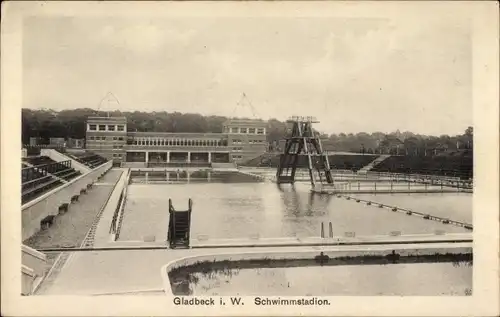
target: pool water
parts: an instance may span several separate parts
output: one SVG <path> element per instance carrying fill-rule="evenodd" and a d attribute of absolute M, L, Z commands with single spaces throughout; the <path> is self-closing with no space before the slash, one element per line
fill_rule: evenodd
<path fill-rule="evenodd" d="M 314 266 L 275 268 L 266 267 L 262 268 L 242 269 L 235 268 L 224 270 L 192 273 L 188 275 L 179 275 L 171 277 L 172 289 L 175 295 L 215 296 L 213 295 L 269 296 L 375 296 L 379 295 L 394 296 L 433 296 L 440 295 L 457 296 L 472 295 L 472 268 L 469 263 L 461 262 L 459 263 L 435 263 L 360 265 L 330 266 Z"/>
<path fill-rule="evenodd" d="M 166 239 L 169 215 L 168 210 L 168 200 L 172 199 L 174 206 L 177 210 L 186 210 L 190 197 L 193 201 L 191 238 L 210 239 L 245 238 L 258 235 L 262 238 L 295 237 L 319 237 L 321 230 L 321 223 L 332 223 L 333 235 L 341 236 L 348 232 L 353 233 L 357 236 L 376 235 L 387 235 L 397 230 L 403 234 L 432 234 L 437 231 L 450 232 L 471 232 L 466 229 L 399 213 L 395 213 L 386 208 L 380 208 L 329 195 L 310 194 L 310 185 L 306 183 L 279 186 L 269 182 L 259 182 L 244 175 L 235 174 L 230 177 L 215 175 L 209 180 L 169 184 L 161 183 L 133 183 L 129 186 L 120 236 L 119 240 L 142 240 L 145 235 L 154 235 L 157 241 Z M 472 218 L 472 195 L 460 193 L 430 194 L 358 195 L 360 197 L 382 203 L 447 217 L 453 220 L 469 222 Z"/>

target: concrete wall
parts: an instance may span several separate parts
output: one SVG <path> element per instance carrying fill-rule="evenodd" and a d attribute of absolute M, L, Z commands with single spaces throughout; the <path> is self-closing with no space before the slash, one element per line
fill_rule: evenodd
<path fill-rule="evenodd" d="M 83 174 L 87 173 L 92 170 L 91 169 L 85 165 L 53 149 L 42 149 L 41 151 L 41 155 L 43 156 L 47 156 L 53 160 L 57 162 L 70 160 L 71 161 L 71 165 L 74 169 L 79 171 Z"/>
<path fill-rule="evenodd" d="M 58 215 L 58 209 L 62 204 L 71 202 L 71 197 L 75 195 L 80 195 L 80 190 L 86 188 L 88 184 L 94 183 L 98 177 L 102 175 L 112 167 L 112 162 L 108 161 L 90 172 L 80 176 L 29 202 L 22 206 L 22 241 L 26 240 L 40 230 L 40 221 L 48 215 Z"/>
<path fill-rule="evenodd" d="M 44 276 L 49 268 L 47 262 L 46 255 L 43 253 L 29 247 L 25 245 L 22 245 L 22 265 L 32 269 L 37 276 Z"/>
<path fill-rule="evenodd" d="M 25 245 L 22 245 L 22 264 L 21 268 L 22 274 L 22 294 L 27 295 L 31 294 L 35 286 L 34 284 L 36 280 L 40 281 L 47 272 L 50 266 L 47 263 L 46 255 L 29 247 Z"/>
<path fill-rule="evenodd" d="M 32 291 L 34 282 L 36 277 L 36 275 L 32 269 L 26 266 L 22 265 L 21 270 L 21 281 L 22 285 L 21 286 L 21 293 L 24 295 L 30 295 Z"/>
<path fill-rule="evenodd" d="M 110 225 L 110 231 L 112 232 L 111 237 L 111 241 L 116 241 L 116 236 L 119 232 L 121 225 L 122 214 L 123 214 L 127 198 L 128 186 L 131 175 L 131 171 L 129 168 L 126 172 L 125 177 L 122 177 L 121 182 L 117 184 L 117 188 L 123 187 L 121 191 L 119 191 L 120 194 L 117 198 L 111 196 L 110 201 L 113 199 L 114 205 L 112 203 L 111 206 L 117 205 L 119 200 L 119 196 L 123 195 L 122 201 L 120 203 L 116 212 L 116 217 L 117 215 L 115 226 Z"/>

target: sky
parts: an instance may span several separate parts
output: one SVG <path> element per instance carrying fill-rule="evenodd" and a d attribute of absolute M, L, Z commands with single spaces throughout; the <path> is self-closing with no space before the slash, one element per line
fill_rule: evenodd
<path fill-rule="evenodd" d="M 319 17 L 261 16 L 193 17 L 145 15 L 132 17 L 72 16 L 34 16 L 25 19 L 23 27 L 23 108 L 49 108 L 57 110 L 87 107 L 101 110 L 186 112 L 214 115 L 286 119 L 292 115 L 313 116 L 319 119 L 318 129 L 325 133 L 390 132 L 397 130 L 436 135 L 462 133 L 472 122 L 472 47 L 469 23 L 460 19 L 434 17 L 417 24 L 414 19 Z M 117 101 L 101 101 L 109 92 L 116 96 Z"/>

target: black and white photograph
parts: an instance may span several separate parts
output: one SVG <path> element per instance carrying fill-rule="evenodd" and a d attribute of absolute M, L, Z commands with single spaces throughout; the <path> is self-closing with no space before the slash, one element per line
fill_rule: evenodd
<path fill-rule="evenodd" d="M 498 106 L 480 99 L 478 67 L 478 25 L 497 35 L 498 18 L 487 14 L 487 5 L 462 2 L 384 2 L 376 3 L 352 2 L 127 2 L 27 2 L 18 6 L 13 0 L 4 16 L 20 16 L 15 27 L 3 29 L 2 38 L 14 38 L 14 28 L 19 34 L 16 45 L 18 72 L 13 75 L 18 102 L 8 106 L 13 90 L 2 98 L 2 172 L 2 202 L 13 207 L 1 217 L 17 217 L 13 243 L 18 257 L 15 296 L 54 308 L 43 316 L 84 314 L 94 300 L 104 303 L 109 300 L 162 300 L 166 314 L 267 314 L 292 314 L 333 313 L 342 297 L 368 298 L 390 300 L 422 298 L 465 305 L 498 296 L 498 286 L 478 284 L 498 280 L 498 246 L 490 248 L 498 234 L 498 196 L 498 163 Z M 88 308 L 77 307 L 55 299 L 63 295 L 88 298 Z M 491 300 L 484 308 L 485 316 L 498 309 Z M 412 306 L 432 313 L 431 306 L 413 301 Z M 98 314 L 133 314 L 117 308 Z M 7 146 L 15 155 L 4 161 Z M 2 95 L 7 87 L 2 73 Z M 437 308 L 435 316 L 447 311 Z M 152 314 L 145 305 L 143 314 Z M 3 142 L 14 134 L 17 139 Z"/>

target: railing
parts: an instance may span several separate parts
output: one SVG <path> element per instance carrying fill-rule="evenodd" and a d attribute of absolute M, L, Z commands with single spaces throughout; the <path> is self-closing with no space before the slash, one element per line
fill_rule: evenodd
<path fill-rule="evenodd" d="M 60 171 L 70 169 L 72 168 L 70 159 L 66 161 L 58 162 L 41 165 L 30 167 L 23 168 L 21 172 L 22 174 L 22 179 L 23 183 L 31 181 L 44 176 L 48 175 L 48 173 L 53 174 Z"/>
<path fill-rule="evenodd" d="M 370 171 L 366 174 L 362 174 L 366 177 L 364 178 L 377 177 L 386 177 L 391 179 L 412 181 L 410 180 L 433 180 L 454 181 L 458 181 L 472 184 L 472 179 L 466 180 L 461 179 L 460 177 L 448 176 L 432 174 L 404 173 L 375 172 Z"/>
<path fill-rule="evenodd" d="M 402 182 L 394 181 L 382 182 L 376 181 L 372 182 L 368 181 L 349 181 L 351 182 L 339 183 L 340 182 L 330 185 L 325 184 L 323 189 L 330 190 L 337 192 L 349 192 L 356 193 L 354 192 L 365 193 L 395 193 L 402 192 L 400 193 L 421 192 L 450 192 L 454 191 L 459 192 L 463 191 L 468 192 L 472 191 L 472 186 L 460 182 L 444 184 L 446 183 L 443 181 L 434 183 L 426 182 Z"/>
<path fill-rule="evenodd" d="M 65 161 L 61 162 L 53 163 L 31 167 L 26 167 L 21 170 L 22 184 L 22 202 L 23 204 L 46 191 L 47 191 L 60 185 L 64 182 L 79 175 L 80 173 L 74 170 L 71 166 L 71 161 Z"/>

